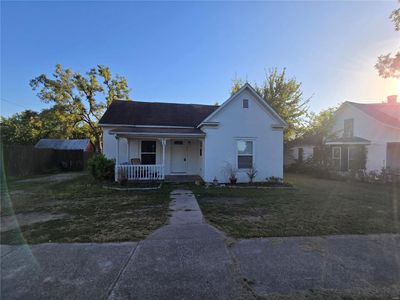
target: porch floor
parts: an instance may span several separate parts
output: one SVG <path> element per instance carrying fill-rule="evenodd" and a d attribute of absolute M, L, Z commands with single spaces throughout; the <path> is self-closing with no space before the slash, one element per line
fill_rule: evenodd
<path fill-rule="evenodd" d="M 165 178 L 165 182 L 170 183 L 192 183 L 196 181 L 204 182 L 200 175 L 166 175 Z"/>

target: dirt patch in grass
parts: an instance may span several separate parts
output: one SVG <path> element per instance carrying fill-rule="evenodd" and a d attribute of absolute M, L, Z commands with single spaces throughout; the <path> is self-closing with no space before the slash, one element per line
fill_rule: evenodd
<path fill-rule="evenodd" d="M 21 214 L 17 214 L 14 216 L 6 216 L 1 218 L 1 232 L 10 231 L 8 230 L 16 229 L 20 226 L 33 225 L 31 224 L 37 223 L 66 218 L 69 215 L 65 214 L 56 214 L 44 213 L 32 212 L 34 213 Z"/>
<path fill-rule="evenodd" d="M 167 184 L 157 191 L 141 191 L 127 192 L 104 190 L 101 183 L 96 183 L 89 176 L 86 175 L 62 182 L 53 182 L 30 185 L 10 184 L 10 192 L 2 197 L 2 218 L 15 214 L 20 215 L 62 215 L 67 217 L 26 224 L 21 224 L 20 228 L 8 230 L 1 234 L 1 243 L 14 244 L 25 242 L 31 243 L 54 242 L 103 242 L 132 241 L 142 239 L 166 222 L 171 187 Z"/>

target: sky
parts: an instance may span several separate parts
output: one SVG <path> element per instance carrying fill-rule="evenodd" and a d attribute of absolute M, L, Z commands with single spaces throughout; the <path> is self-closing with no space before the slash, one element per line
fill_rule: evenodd
<path fill-rule="evenodd" d="M 2 117 L 27 109 L 39 110 L 50 106 L 41 102 L 29 85 L 29 80 L 43 73 L 52 74 L 56 63 L 82 73 L 99 64 L 110 66 L 112 73 L 127 77 L 131 90 L 131 98 L 135 100 L 167 102 L 212 104 L 225 101 L 229 96 L 233 78 L 242 78 L 251 83 L 262 83 L 266 70 L 276 67 L 280 69 L 287 68 L 287 74 L 301 82 L 304 98 L 311 97 L 310 109 L 316 112 L 344 101 L 381 102 L 390 94 L 400 94 L 399 80 L 379 78 L 374 66 L 379 55 L 397 50 L 400 46 L 400 32 L 396 32 L 389 16 L 392 10 L 398 7 L 398 1 L 308 2 L 110 2 L 99 1 L 81 2 L 7 2 L 1 1 L 1 63 L 0 108 Z"/>

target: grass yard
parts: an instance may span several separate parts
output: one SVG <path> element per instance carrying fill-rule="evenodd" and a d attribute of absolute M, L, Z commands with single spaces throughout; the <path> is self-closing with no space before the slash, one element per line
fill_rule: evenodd
<path fill-rule="evenodd" d="M 60 182 L 49 182 L 35 178 L 34 180 L 25 182 L 10 180 L 7 193 L 3 188 L 2 195 L 1 211 L 2 223 L 1 243 L 14 244 L 24 242 L 32 243 L 55 242 L 96 242 L 129 241 L 143 239 L 151 232 L 165 223 L 167 219 L 169 199 L 169 195 L 171 187 L 166 185 L 159 190 L 149 191 L 132 191 L 126 192 L 103 189 L 101 185 L 96 183 L 87 174 Z M 14 214 L 18 216 L 20 223 L 20 228 L 4 231 L 4 222 L 11 219 Z"/>
<path fill-rule="evenodd" d="M 340 234 L 395 233 L 400 233 L 400 187 L 390 186 L 372 185 L 361 183 L 349 183 L 345 182 L 312 178 L 305 175 L 287 174 L 284 179 L 293 184 L 295 189 L 252 189 L 206 188 L 194 187 L 193 189 L 199 201 L 200 206 L 208 222 L 223 230 L 230 236 L 237 238 L 270 237 L 275 236 L 300 236 Z"/>

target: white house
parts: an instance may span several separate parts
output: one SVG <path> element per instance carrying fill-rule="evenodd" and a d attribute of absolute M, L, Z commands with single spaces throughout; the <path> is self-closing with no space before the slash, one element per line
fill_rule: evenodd
<path fill-rule="evenodd" d="M 318 139 L 316 136 L 309 135 L 302 137 L 286 143 L 284 148 L 284 163 L 285 167 L 289 166 L 295 163 L 301 163 L 308 160 L 313 158 L 316 144 Z"/>
<path fill-rule="evenodd" d="M 228 182 L 227 166 L 237 169 L 237 182 L 248 182 L 247 172 L 252 168 L 257 170 L 255 181 L 265 181 L 269 176 L 283 177 L 283 130 L 287 125 L 271 106 L 262 99 L 249 84 L 245 84 L 237 93 L 224 102 L 221 106 L 209 105 L 165 103 L 130 101 L 114 101 L 107 110 L 99 122 L 103 132 L 103 152 L 106 157 L 116 160 L 116 174 L 124 169 L 130 179 L 163 179 L 169 175 L 197 175 L 201 177 L 207 182 L 211 182 L 215 178 L 220 182 Z"/>
<path fill-rule="evenodd" d="M 353 150 L 356 145 L 365 145 L 367 150 L 366 170 L 371 171 L 379 171 L 383 168 L 400 169 L 400 103 L 397 102 L 397 96 L 389 96 L 387 103 L 366 103 L 344 102 L 335 113 L 334 118 L 333 133 L 338 137 L 325 142 L 332 147 L 332 160 L 337 161 L 337 164 L 341 170 L 346 170 L 350 168 L 353 157 Z"/>

